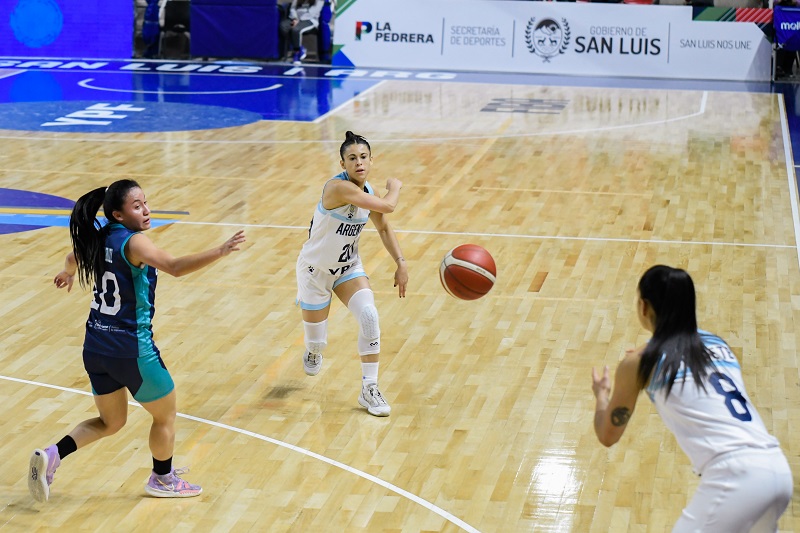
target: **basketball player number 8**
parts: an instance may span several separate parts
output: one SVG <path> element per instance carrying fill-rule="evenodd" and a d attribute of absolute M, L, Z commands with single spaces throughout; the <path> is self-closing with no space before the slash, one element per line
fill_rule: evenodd
<path fill-rule="evenodd" d="M 96 288 L 94 292 L 94 298 L 91 303 L 92 309 L 98 309 L 101 313 L 114 316 L 119 312 L 121 305 L 119 294 L 119 286 L 115 274 L 109 271 L 105 271 L 101 281 L 102 291 L 99 295 Z M 113 299 L 113 303 L 110 307 L 106 302 L 106 296 L 109 292 L 109 282 L 113 283 L 113 293 L 111 293 Z"/>
<path fill-rule="evenodd" d="M 716 391 L 725 397 L 725 404 L 732 416 L 742 421 L 752 421 L 752 416 L 748 409 L 746 400 L 736 386 L 732 379 L 728 376 L 718 372 L 714 372 L 709 377 L 710 381 Z M 739 412 L 734 405 L 734 401 L 740 405 L 744 412 Z M 732 389 L 727 389 L 723 386 L 724 382 Z"/>

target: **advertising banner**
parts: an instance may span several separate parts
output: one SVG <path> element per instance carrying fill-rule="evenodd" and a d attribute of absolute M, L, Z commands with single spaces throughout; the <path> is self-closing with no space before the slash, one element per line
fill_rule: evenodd
<path fill-rule="evenodd" d="M 800 8 L 775 6 L 774 13 L 775 40 L 779 48 L 789 51 L 800 51 Z"/>
<path fill-rule="evenodd" d="M 772 44 L 757 23 L 693 21 L 693 8 L 686 6 L 660 6 L 580 3 L 461 0 L 405 0 L 398 2 L 383 0 L 355 0 L 339 4 L 336 21 L 334 65 L 395 68 L 438 69 L 554 74 L 745 80 L 770 80 Z"/>

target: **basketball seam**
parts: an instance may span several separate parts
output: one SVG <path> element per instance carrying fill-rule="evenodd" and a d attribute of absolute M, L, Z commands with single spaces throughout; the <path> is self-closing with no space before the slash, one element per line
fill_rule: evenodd
<path fill-rule="evenodd" d="M 446 266 L 443 261 L 440 265 L 439 273 L 440 281 L 443 287 L 448 294 L 456 299 L 457 297 L 450 289 L 447 284 L 445 280 L 445 276 L 447 269 L 447 264 Z"/>
<path fill-rule="evenodd" d="M 483 276 L 489 280 L 494 284 L 496 281 L 496 277 L 487 270 L 474 263 L 467 261 L 463 260 L 450 256 L 451 262 L 445 266 L 448 268 L 451 266 L 459 266 L 467 269 Z"/>

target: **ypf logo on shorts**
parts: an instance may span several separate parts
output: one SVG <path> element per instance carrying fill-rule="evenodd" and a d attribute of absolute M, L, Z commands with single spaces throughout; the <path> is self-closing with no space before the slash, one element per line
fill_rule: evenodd
<path fill-rule="evenodd" d="M 537 23 L 534 16 L 528 22 L 525 34 L 526 43 L 529 51 L 543 58 L 544 62 L 550 62 L 550 59 L 564 53 L 567 49 L 569 44 L 571 35 L 569 25 L 566 19 L 562 18 L 560 23 L 553 19 L 545 18 Z"/>

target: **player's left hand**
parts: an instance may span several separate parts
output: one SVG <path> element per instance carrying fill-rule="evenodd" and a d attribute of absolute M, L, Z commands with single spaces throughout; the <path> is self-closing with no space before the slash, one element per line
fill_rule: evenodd
<path fill-rule="evenodd" d="M 244 230 L 239 230 L 229 239 L 220 247 L 221 252 L 223 256 L 227 256 L 233 251 L 239 251 L 240 249 L 239 245 L 240 245 L 246 241 Z"/>
<path fill-rule="evenodd" d="M 398 287 L 399 293 L 399 298 L 404 298 L 406 294 L 406 289 L 408 281 L 408 270 L 405 264 L 405 261 L 402 261 L 398 267 L 395 273 L 394 278 L 394 287 Z"/>
<path fill-rule="evenodd" d="M 70 292 L 73 285 L 74 279 L 74 274 L 72 275 L 64 270 L 57 274 L 54 279 L 54 283 L 57 289 L 67 287 L 67 292 Z"/>

